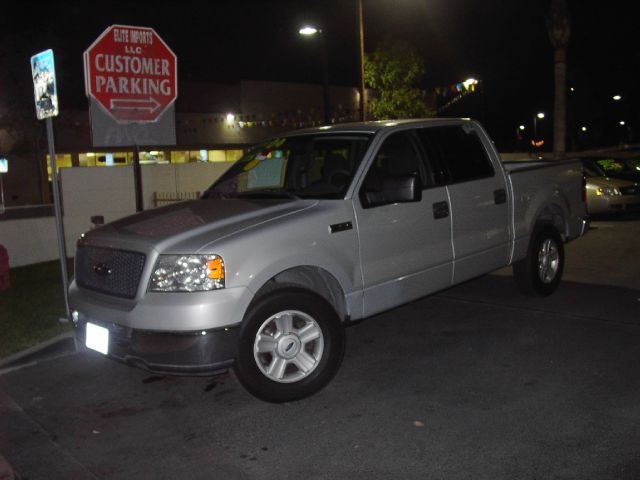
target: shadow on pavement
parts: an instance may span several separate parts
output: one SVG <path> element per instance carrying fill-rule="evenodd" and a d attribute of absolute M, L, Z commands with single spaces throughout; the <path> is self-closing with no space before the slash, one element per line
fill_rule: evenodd
<path fill-rule="evenodd" d="M 277 405 L 261 402 L 244 392 L 231 373 L 213 378 L 162 377 L 122 365 L 90 352 L 59 357 L 0 377 L 0 451 L 18 472 L 29 478 L 120 479 L 138 478 L 321 479 L 527 478 L 600 479 L 640 479 L 640 464 L 637 451 L 640 440 L 640 344 L 638 290 L 565 282 L 553 296 L 535 300 L 519 295 L 510 277 L 486 276 L 374 317 L 347 329 L 347 351 L 339 375 L 318 395 L 293 403 Z"/>

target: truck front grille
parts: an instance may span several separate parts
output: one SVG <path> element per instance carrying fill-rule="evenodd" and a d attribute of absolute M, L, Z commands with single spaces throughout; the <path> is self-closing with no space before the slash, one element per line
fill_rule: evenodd
<path fill-rule="evenodd" d="M 626 195 L 640 195 L 640 186 L 632 186 L 630 187 L 620 187 L 620 190 L 621 194 Z"/>
<path fill-rule="evenodd" d="M 81 287 L 107 294 L 130 299 L 134 298 L 137 292 L 146 258 L 143 253 L 96 247 L 78 247 L 76 254 L 75 276 L 77 284 Z"/>

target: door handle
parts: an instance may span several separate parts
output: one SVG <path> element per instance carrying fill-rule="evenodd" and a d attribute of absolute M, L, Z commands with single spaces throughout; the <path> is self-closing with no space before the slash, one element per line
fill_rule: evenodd
<path fill-rule="evenodd" d="M 502 204 L 506 203 L 507 198 L 505 189 L 498 189 L 493 192 L 494 194 L 494 201 L 496 205 L 498 204 Z"/>
<path fill-rule="evenodd" d="M 433 211 L 433 215 L 434 219 L 438 219 L 445 218 L 449 216 L 449 204 L 445 201 L 437 202 L 432 205 Z"/>

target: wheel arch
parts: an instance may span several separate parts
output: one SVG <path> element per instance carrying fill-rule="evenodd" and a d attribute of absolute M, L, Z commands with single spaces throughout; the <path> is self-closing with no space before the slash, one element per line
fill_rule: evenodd
<path fill-rule="evenodd" d="M 549 225 L 555 228 L 560 235 L 563 242 L 568 234 L 568 224 L 566 220 L 566 215 L 565 210 L 558 204 L 554 203 L 545 206 L 538 214 L 535 221 L 530 235 L 533 236 L 536 230 L 542 226 Z"/>
<path fill-rule="evenodd" d="M 344 290 L 336 278 L 329 272 L 321 267 L 310 265 L 303 265 L 290 268 L 280 272 L 273 276 L 262 285 L 255 293 L 254 299 L 258 299 L 272 291 L 280 288 L 291 287 L 297 287 L 305 289 L 320 296 L 328 302 L 335 310 L 342 322 L 348 320 L 349 316 Z"/>

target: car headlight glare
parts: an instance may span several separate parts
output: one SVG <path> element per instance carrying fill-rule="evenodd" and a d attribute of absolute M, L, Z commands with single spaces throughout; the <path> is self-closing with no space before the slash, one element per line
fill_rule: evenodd
<path fill-rule="evenodd" d="M 160 255 L 152 274 L 149 290 L 161 292 L 190 292 L 207 291 L 224 288 L 225 284 L 225 272 L 223 260 L 220 256 L 211 254 L 207 255 L 197 255 Z"/>
<path fill-rule="evenodd" d="M 617 196 L 621 195 L 621 194 L 620 190 L 614 187 L 600 187 L 595 190 L 596 197 L 597 196 Z"/>

